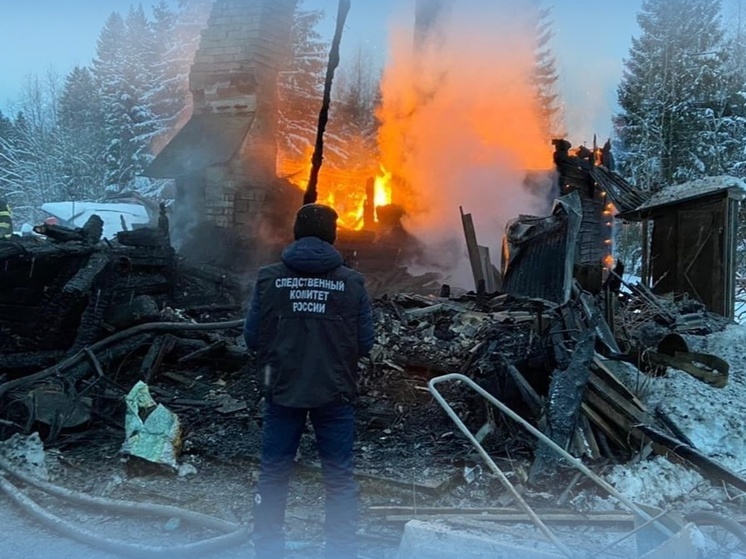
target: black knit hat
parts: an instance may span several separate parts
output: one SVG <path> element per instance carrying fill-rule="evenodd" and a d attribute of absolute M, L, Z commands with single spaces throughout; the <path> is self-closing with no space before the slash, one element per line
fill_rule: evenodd
<path fill-rule="evenodd" d="M 297 212 L 294 228 L 294 235 L 296 240 L 305 237 L 317 237 L 331 244 L 335 243 L 338 215 L 334 209 L 328 206 L 317 204 L 306 204 Z"/>

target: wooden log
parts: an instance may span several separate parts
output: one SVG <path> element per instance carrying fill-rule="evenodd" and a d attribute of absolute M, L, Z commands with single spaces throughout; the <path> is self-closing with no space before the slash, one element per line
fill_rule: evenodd
<path fill-rule="evenodd" d="M 104 328 L 104 318 L 113 298 L 113 282 L 114 272 L 109 264 L 108 255 L 101 253 L 96 255 L 97 259 L 96 265 L 89 269 L 89 273 L 85 274 L 85 280 L 78 287 L 85 289 L 88 296 L 88 301 L 80 317 L 80 321 L 75 339 L 69 353 L 74 353 L 94 343 L 100 338 Z M 92 272 L 96 272 L 97 276 L 92 276 Z"/>
<path fill-rule="evenodd" d="M 71 256 L 84 256 L 92 253 L 97 249 L 90 244 L 79 242 L 73 242 L 60 244 L 34 239 L 30 242 L 22 240 L 4 243 L 0 244 L 0 262 L 12 258 L 21 258 L 25 260 L 36 260 L 56 257 L 59 258 Z"/>
<path fill-rule="evenodd" d="M 86 222 L 80 230 L 81 233 L 87 241 L 94 244 L 101 240 L 103 232 L 104 223 L 101 217 L 95 214 L 90 216 Z"/>
<path fill-rule="evenodd" d="M 90 256 L 88 260 L 78 271 L 72 279 L 66 283 L 62 290 L 65 295 L 76 297 L 81 297 L 90 293 L 93 285 L 111 261 L 109 254 L 105 252 L 96 252 Z"/>
<path fill-rule="evenodd" d="M 139 228 L 131 231 L 121 231 L 117 233 L 117 241 L 121 244 L 126 246 L 143 247 L 170 247 L 170 239 L 160 229 L 154 228 Z"/>
<path fill-rule="evenodd" d="M 666 451 L 684 459 L 693 466 L 706 478 L 717 484 L 724 483 L 731 485 L 741 491 L 746 491 L 746 479 L 729 469 L 713 460 L 694 448 L 650 425 L 643 424 L 636 426 L 638 430 L 657 444 L 665 447 Z"/>
<path fill-rule="evenodd" d="M 85 235 L 78 229 L 73 229 L 59 225 L 45 224 L 41 224 L 34 227 L 33 229 L 37 234 L 45 236 L 52 240 L 64 243 L 72 241 L 81 242 L 89 242 Z"/>

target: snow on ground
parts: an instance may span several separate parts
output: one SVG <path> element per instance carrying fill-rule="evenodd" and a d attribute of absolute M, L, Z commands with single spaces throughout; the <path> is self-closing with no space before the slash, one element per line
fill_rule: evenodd
<path fill-rule="evenodd" d="M 669 370 L 667 376 L 652 383 L 648 401 L 650 408 L 659 403 L 700 451 L 717 460 L 727 467 L 739 473 L 746 473 L 746 351 L 746 326 L 732 325 L 721 332 L 689 342 L 697 341 L 701 344 L 691 350 L 715 354 L 730 363 L 730 373 L 727 385 L 723 388 L 714 388 L 699 381 L 687 374 L 676 370 Z"/>
<path fill-rule="evenodd" d="M 650 459 L 630 464 L 616 466 L 605 476 L 606 480 L 624 495 L 639 503 L 661 507 L 665 507 L 677 502 L 696 502 L 715 497 L 710 484 L 700 474 L 695 471 L 673 463 L 660 456 L 655 456 Z"/>
<path fill-rule="evenodd" d="M 658 378 L 642 376 L 624 379 L 632 389 L 639 388 L 639 396 L 652 412 L 658 405 L 674 421 L 699 450 L 721 464 L 742 475 L 746 474 L 746 350 L 746 326 L 733 324 L 724 330 L 705 337 L 687 337 L 691 351 L 710 353 L 725 359 L 730 365 L 730 373 L 727 385 L 723 388 L 714 388 L 681 371 L 669 369 L 665 376 Z M 729 497 L 719 488 L 714 488 L 695 471 L 669 462 L 660 456 L 634 463 L 617 466 L 603 477 L 626 496 L 641 503 L 661 506 L 675 502 L 688 503 L 707 500 L 725 500 Z"/>

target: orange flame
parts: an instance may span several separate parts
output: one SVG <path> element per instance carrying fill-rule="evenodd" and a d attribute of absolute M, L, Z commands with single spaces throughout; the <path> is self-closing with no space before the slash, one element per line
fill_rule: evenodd
<path fill-rule="evenodd" d="M 413 49 L 411 28 L 393 34 L 390 62 L 383 72 L 377 153 L 365 153 L 366 164 L 355 166 L 326 156 L 319 183 L 319 201 L 335 206 L 342 226 L 355 230 L 363 228 L 367 181 L 375 175 L 374 205 L 378 207 L 394 203 L 406 209 L 412 231 L 436 241 L 443 231 L 450 237 L 461 231 L 456 209 L 460 205 L 475 213 L 478 228 L 488 226 L 487 232 L 478 233 L 484 244 L 493 244 L 501 237 L 503 224 L 516 215 L 548 211 L 546 198 L 523 187 L 527 170 L 549 170 L 552 166 L 552 131 L 548 131 L 531 81 L 535 67 L 535 14 L 521 12 L 526 3 L 515 0 L 516 14 L 506 23 L 503 8 L 487 7 L 476 1 L 462 2 L 443 24 L 442 42 Z M 309 152 L 302 162 L 286 162 L 279 166 L 283 175 L 305 190 L 311 165 Z M 504 55 L 506 43 L 511 45 L 509 57 Z"/>
<path fill-rule="evenodd" d="M 364 228 L 364 210 L 367 196 L 366 184 L 370 176 L 366 169 L 355 170 L 345 169 L 341 170 L 330 164 L 325 164 L 320 171 L 318 194 L 318 203 L 334 207 L 339 216 L 338 222 L 340 227 L 351 230 L 360 230 Z M 310 179 L 312 148 L 308 148 L 306 156 L 301 159 L 293 160 L 281 158 L 278 163 L 279 173 L 304 192 L 307 187 Z M 392 199 L 392 174 L 381 167 L 378 175 L 374 177 L 374 208 L 390 204 Z"/>

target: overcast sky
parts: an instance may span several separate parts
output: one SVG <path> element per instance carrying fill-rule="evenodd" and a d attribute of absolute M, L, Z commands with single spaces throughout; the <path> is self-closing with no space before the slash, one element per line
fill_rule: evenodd
<path fill-rule="evenodd" d="M 628 0 L 593 4 L 583 0 L 544 0 L 546 6 L 553 6 L 554 42 L 561 79 L 561 93 L 566 105 L 568 132 L 573 143 L 591 142 L 593 132 L 604 138 L 610 134 L 610 118 L 615 110 L 616 90 L 621 77 L 623 61 L 627 56 L 632 37 L 640 33 L 635 19 L 643 0 Z M 76 64 L 87 65 L 95 54 L 96 40 L 107 17 L 113 11 L 125 13 L 134 2 L 130 0 L 0 0 L 0 109 L 10 112 L 27 76 L 33 73 L 43 77 L 50 68 L 63 75 Z M 353 0 L 342 48 L 348 51 L 356 49 L 361 43 L 384 59 L 387 47 L 387 32 L 392 22 L 411 13 L 411 0 Z M 331 33 L 338 0 L 304 0 L 307 8 L 324 8 L 327 13 L 326 33 Z M 141 0 L 141 4 L 148 11 L 158 0 Z"/>

